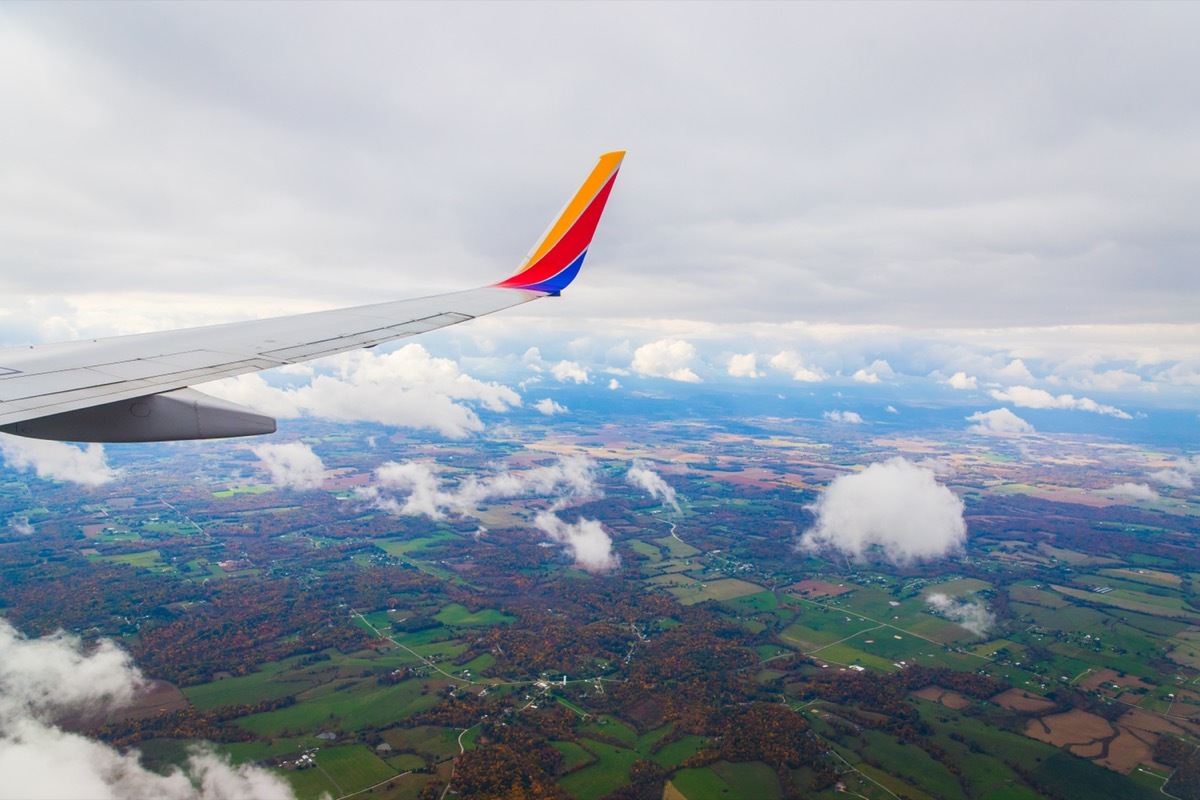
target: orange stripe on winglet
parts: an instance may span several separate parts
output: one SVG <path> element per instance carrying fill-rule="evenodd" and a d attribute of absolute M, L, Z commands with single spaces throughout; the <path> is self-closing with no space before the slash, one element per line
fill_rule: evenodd
<path fill-rule="evenodd" d="M 626 151 L 615 151 L 601 156 L 599 162 L 557 219 L 536 246 L 520 269 L 516 274 L 520 274 L 536 263 L 557 244 L 576 222 L 590 204 L 620 167 Z"/>

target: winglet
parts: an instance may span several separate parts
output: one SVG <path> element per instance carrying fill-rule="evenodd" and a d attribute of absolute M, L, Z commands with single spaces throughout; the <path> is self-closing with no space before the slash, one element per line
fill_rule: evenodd
<path fill-rule="evenodd" d="M 527 289 L 557 294 L 573 280 L 581 267 L 625 154 L 624 150 L 601 155 L 599 162 L 568 204 L 535 246 L 518 272 L 495 286 Z"/>

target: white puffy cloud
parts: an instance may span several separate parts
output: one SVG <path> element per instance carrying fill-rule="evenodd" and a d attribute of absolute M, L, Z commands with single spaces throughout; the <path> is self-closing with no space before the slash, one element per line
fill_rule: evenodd
<path fill-rule="evenodd" d="M 1167 468 L 1153 472 L 1148 476 L 1153 480 L 1165 486 L 1182 489 L 1190 489 L 1194 487 L 1195 478 L 1200 475 L 1200 456 L 1194 456 L 1182 460 Z"/>
<path fill-rule="evenodd" d="M 1008 402 L 1020 407 L 1043 409 L 1065 409 L 1080 410 L 1117 417 L 1123 419 L 1131 419 L 1130 415 L 1116 407 L 1100 404 L 1090 398 L 1082 397 L 1078 398 L 1069 394 L 1054 395 L 1044 390 L 1021 385 L 1002 389 L 991 390 L 990 395 L 995 399 L 1002 402 Z"/>
<path fill-rule="evenodd" d="M 337 420 L 378 422 L 386 425 L 434 429 L 447 436 L 460 438 L 484 428 L 473 406 L 499 412 L 522 404 L 517 392 L 498 383 L 482 381 L 465 374 L 453 360 L 433 357 L 420 344 L 408 344 L 389 354 L 360 350 L 328 358 L 323 364 L 335 370 L 335 375 L 317 373 L 307 385 L 283 389 L 271 387 L 259 374 L 250 374 L 207 385 L 205 391 L 278 417 L 314 416 Z"/>
<path fill-rule="evenodd" d="M 550 398 L 545 398 L 533 404 L 533 408 L 542 414 L 549 416 L 557 414 L 567 413 L 569 409 Z"/>
<path fill-rule="evenodd" d="M 980 603 L 952 598 L 942 593 L 932 593 L 925 598 L 926 603 L 933 609 L 978 636 L 984 636 L 995 623 L 995 615 Z"/>
<path fill-rule="evenodd" d="M 967 421 L 976 423 L 967 429 L 971 431 L 984 434 L 1023 434 L 1036 432 L 1034 427 L 1008 409 L 1000 408 L 985 412 L 977 412 L 965 418 Z"/>
<path fill-rule="evenodd" d="M 376 507 L 394 515 L 423 515 L 435 519 L 444 518 L 446 509 L 457 511 L 459 505 L 454 493 L 441 490 L 441 482 L 429 466 L 415 462 L 387 462 L 374 471 L 379 486 L 362 487 L 356 490 L 359 497 L 366 500 Z M 401 503 L 394 497 L 381 491 L 380 487 L 397 489 L 408 494 Z"/>
<path fill-rule="evenodd" d="M 1159 499 L 1159 495 L 1149 485 L 1142 483 L 1125 482 L 1103 490 L 1103 493 L 1126 498 L 1137 501 L 1151 501 Z"/>
<path fill-rule="evenodd" d="M 571 381 L 577 384 L 583 384 L 590 383 L 589 370 L 585 367 L 581 366 L 578 362 L 565 360 L 557 363 L 551 368 L 551 372 L 558 381 L 563 382 Z"/>
<path fill-rule="evenodd" d="M 739 377 L 758 378 L 764 375 L 757 368 L 757 359 L 756 355 L 752 353 L 746 354 L 735 354 L 730 357 L 727 369 L 729 375 L 733 377 Z"/>
<path fill-rule="evenodd" d="M 25 638 L 6 621 L 0 619 L 0 776 L 0 797 L 27 800 L 116 800 L 134 797 L 152 797 L 167 800 L 231 800 L 243 798 L 278 800 L 294 797 L 287 783 L 267 770 L 248 765 L 235 767 L 208 748 L 193 748 L 185 769 L 174 768 L 164 776 L 141 766 L 137 751 L 122 753 L 105 744 L 58 728 L 54 719 L 71 713 L 103 711 L 128 704 L 145 683 L 128 655 L 108 639 L 89 648 L 77 637 L 61 633 L 37 639 Z"/>
<path fill-rule="evenodd" d="M 304 490 L 320 488 L 323 482 L 325 468 L 323 462 L 310 446 L 301 442 L 292 442 L 284 444 L 263 444 L 252 446 L 251 450 L 263 463 L 270 473 L 273 484 L 280 487 Z"/>
<path fill-rule="evenodd" d="M 630 367 L 637 374 L 649 377 L 662 377 L 677 381 L 694 383 L 702 381 L 690 367 L 696 356 L 695 347 L 687 341 L 667 338 L 641 346 L 635 350 Z"/>
<path fill-rule="evenodd" d="M 813 383 L 820 382 L 826 379 L 827 375 L 818 368 L 806 366 L 800 355 L 793 351 L 785 350 L 772 357 L 769 361 L 770 366 L 776 369 L 791 374 L 793 379 L 797 381 Z"/>
<path fill-rule="evenodd" d="M 847 424 L 864 424 L 864 420 L 858 413 L 851 411 L 832 410 L 824 412 L 822 416 L 826 419 L 836 423 Z"/>
<path fill-rule="evenodd" d="M 89 486 L 97 486 L 115 479 L 120 473 L 108 466 L 102 444 L 90 443 L 83 449 L 67 443 L 0 434 L 0 453 L 8 465 L 17 469 L 33 469 L 39 477 Z"/>
<path fill-rule="evenodd" d="M 1137 374 L 1124 369 L 1110 369 L 1102 371 L 1083 370 L 1074 374 L 1063 374 L 1059 380 L 1082 389 L 1109 392 L 1119 392 L 1142 386 L 1144 382 L 1141 376 Z"/>
<path fill-rule="evenodd" d="M 885 462 L 873 464 L 860 472 L 840 477 L 831 482 L 814 505 L 808 507 L 817 517 L 815 525 L 801 536 L 800 548 L 809 551 L 835 550 L 858 560 L 865 559 L 877 547 L 886 560 L 899 564 L 941 557 L 961 550 L 966 540 L 966 526 L 963 517 L 964 504 L 953 492 L 937 483 L 934 472 L 916 465 L 899 456 Z"/>
<path fill-rule="evenodd" d="M 375 471 L 377 485 L 360 488 L 357 495 L 375 506 L 393 514 L 424 515 L 438 520 L 448 515 L 473 516 L 476 506 L 490 499 L 536 496 L 555 498 L 556 508 L 569 500 L 592 497 L 599 494 L 594 463 L 580 456 L 560 457 L 554 464 L 517 471 L 503 471 L 481 477 L 472 475 L 452 486 L 446 486 L 428 465 L 416 462 L 387 462 Z M 404 496 L 402 501 L 386 490 L 398 490 Z"/>
<path fill-rule="evenodd" d="M 670 508 L 678 514 L 680 510 L 675 491 L 661 476 L 650 468 L 650 463 L 642 460 L 635 460 L 626 474 L 626 482 L 633 486 L 641 488 Z"/>
<path fill-rule="evenodd" d="M 959 390 L 973 390 L 977 388 L 977 379 L 973 376 L 968 376 L 964 371 L 959 371 L 946 380 L 945 382 L 953 388 Z"/>
<path fill-rule="evenodd" d="M 580 566 L 590 571 L 601 571 L 614 568 L 620 562 L 612 552 L 612 540 L 597 520 L 583 520 L 570 524 L 560 521 L 555 512 L 572 502 L 598 496 L 595 463 L 580 456 L 560 457 L 554 464 L 517 471 L 504 471 L 482 477 L 470 476 L 453 486 L 446 486 L 428 465 L 412 462 L 403 463 L 389 462 L 376 470 L 377 485 L 359 488 L 356 495 L 375 507 L 394 515 L 423 515 L 437 520 L 449 515 L 473 517 L 479 505 L 491 499 L 535 496 L 553 498 L 549 508 L 538 513 L 534 524 L 555 541 L 564 545 Z"/>
<path fill-rule="evenodd" d="M 620 388 L 621 386 L 620 382 L 616 378 L 611 378 L 608 384 L 608 389 L 614 391 Z"/>
<path fill-rule="evenodd" d="M 535 372 L 542 372 L 546 366 L 546 363 L 542 357 L 539 348 L 535 346 L 531 346 L 525 352 L 522 357 L 522 362 Z"/>
<path fill-rule="evenodd" d="M 994 372 L 993 377 L 997 380 L 1007 383 L 1022 383 L 1026 384 L 1034 382 L 1035 378 L 1026 365 L 1023 360 L 1018 358 L 1011 361 L 1004 367 Z"/>
<path fill-rule="evenodd" d="M 876 360 L 866 368 L 862 368 L 856 371 L 852 376 L 853 380 L 864 383 L 873 384 L 877 384 L 885 380 L 890 380 L 895 378 L 895 372 L 886 360 Z"/>
<path fill-rule="evenodd" d="M 612 540 L 598 520 L 582 519 L 575 523 L 565 523 L 555 513 L 547 511 L 539 513 L 535 519 L 535 525 L 554 541 L 562 543 L 574 558 L 577 565 L 590 572 L 602 572 L 611 570 L 620 565 L 620 559 L 612 551 Z"/>

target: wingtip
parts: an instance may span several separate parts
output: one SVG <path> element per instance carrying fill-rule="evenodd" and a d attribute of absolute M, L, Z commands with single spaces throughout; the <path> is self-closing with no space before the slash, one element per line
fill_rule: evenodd
<path fill-rule="evenodd" d="M 579 271 L 616 176 L 626 154 L 623 149 L 601 155 L 597 164 L 562 213 L 535 247 L 523 268 L 514 275 L 495 285 L 503 287 L 530 289 L 556 295 L 572 281 Z"/>

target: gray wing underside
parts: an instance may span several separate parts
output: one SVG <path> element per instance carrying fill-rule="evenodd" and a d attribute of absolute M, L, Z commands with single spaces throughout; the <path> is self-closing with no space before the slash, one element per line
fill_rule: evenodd
<path fill-rule="evenodd" d="M 309 360 L 400 339 L 455 324 L 546 296 L 546 292 L 514 288 L 489 287 L 441 295 L 283 317 L 177 330 L 0 350 L 0 426 L 110 403 L 169 392 L 200 383 Z"/>

